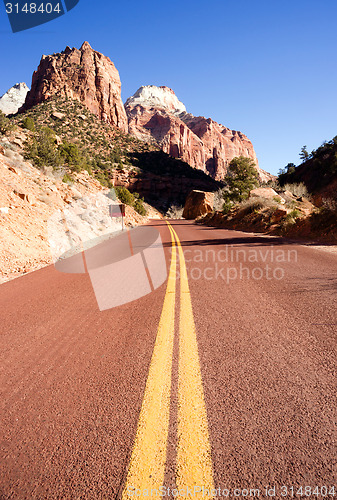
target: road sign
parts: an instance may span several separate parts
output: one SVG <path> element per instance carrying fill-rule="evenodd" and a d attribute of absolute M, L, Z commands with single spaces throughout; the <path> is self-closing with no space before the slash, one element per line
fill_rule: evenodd
<path fill-rule="evenodd" d="M 109 213 L 110 217 L 124 217 L 125 215 L 125 204 L 117 204 L 115 205 L 109 205 Z"/>

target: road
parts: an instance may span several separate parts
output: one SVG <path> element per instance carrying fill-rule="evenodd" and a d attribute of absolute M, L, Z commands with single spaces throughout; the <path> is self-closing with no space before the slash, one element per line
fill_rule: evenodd
<path fill-rule="evenodd" d="M 123 499 L 147 496 L 145 490 L 162 486 L 167 497 L 182 498 L 223 497 L 298 498 L 306 493 L 314 498 L 337 496 L 336 439 L 337 255 L 280 239 L 201 226 L 182 220 L 167 225 L 164 220 L 150 223 L 161 233 L 169 277 L 163 285 L 138 300 L 102 311 L 98 309 L 94 290 L 88 274 L 63 274 L 50 266 L 0 286 L 1 320 L 1 450 L 0 499 Z"/>

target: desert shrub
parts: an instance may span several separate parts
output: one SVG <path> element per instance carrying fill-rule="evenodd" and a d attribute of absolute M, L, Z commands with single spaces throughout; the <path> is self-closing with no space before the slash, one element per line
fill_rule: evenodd
<path fill-rule="evenodd" d="M 68 173 L 64 174 L 64 175 L 62 179 L 62 182 L 67 183 L 73 183 L 74 181 L 73 177 L 69 174 Z"/>
<path fill-rule="evenodd" d="M 121 202 L 122 203 L 127 204 L 132 206 L 134 202 L 135 199 L 132 193 L 126 188 L 117 186 L 116 188 L 115 186 L 115 191 L 117 196 Z"/>
<path fill-rule="evenodd" d="M 117 187 L 119 186 L 115 187 L 115 191 L 117 196 L 121 202 L 133 207 L 140 215 L 145 216 L 146 216 L 147 212 L 147 211 L 144 205 L 144 199 L 139 197 L 139 194 L 137 193 L 132 194 L 127 188 L 123 187 Z"/>
<path fill-rule="evenodd" d="M 136 198 L 133 204 L 133 207 L 140 215 L 145 216 L 147 215 L 147 211 L 144 205 L 144 201 L 142 198 L 138 198 L 137 200 Z"/>
<path fill-rule="evenodd" d="M 289 200 L 291 201 L 286 201 L 285 206 L 284 204 L 285 208 L 293 209 L 296 208 L 297 204 L 298 203 L 294 200 Z"/>
<path fill-rule="evenodd" d="M 95 173 L 94 175 L 96 179 L 100 182 L 102 186 L 106 187 L 111 188 L 113 187 L 112 183 L 110 179 L 109 172 L 98 169 Z"/>
<path fill-rule="evenodd" d="M 55 168 L 61 164 L 61 157 L 58 150 L 54 131 L 48 127 L 42 127 L 34 137 L 26 142 L 25 153 L 26 158 L 33 161 L 36 166 L 41 167 L 47 165 L 53 166 Z"/>
<path fill-rule="evenodd" d="M 86 159 L 79 150 L 76 144 L 67 142 L 65 142 L 59 146 L 59 152 L 64 163 L 68 164 L 74 171 L 81 171 L 82 169 L 87 167 L 87 161 Z"/>
<path fill-rule="evenodd" d="M 322 211 L 326 210 L 327 211 L 337 214 L 337 199 L 327 198 L 323 198 L 322 202 L 323 202 L 321 210 Z"/>
<path fill-rule="evenodd" d="M 239 206 L 239 211 L 238 216 L 243 217 L 250 214 L 254 212 L 258 212 L 258 211 L 266 206 L 265 202 L 266 200 L 258 198 L 253 198 L 242 202 Z"/>
<path fill-rule="evenodd" d="M 292 193 L 294 196 L 299 197 L 309 197 L 309 194 L 306 185 L 302 182 L 298 183 L 288 183 L 283 186 L 283 189 L 288 191 Z"/>
<path fill-rule="evenodd" d="M 224 190 L 220 189 L 214 193 L 214 199 L 213 206 L 213 210 L 217 211 L 221 211 L 223 208 L 223 191 Z"/>
<path fill-rule="evenodd" d="M 12 131 L 14 126 L 13 125 L 11 122 L 5 115 L 1 110 L 0 113 L 0 135 L 6 135 Z"/>
<path fill-rule="evenodd" d="M 234 206 L 233 202 L 232 202 L 228 200 L 224 202 L 222 207 L 222 211 L 224 214 L 228 214 L 233 207 Z"/>
<path fill-rule="evenodd" d="M 293 209 L 285 218 L 286 222 L 292 223 L 296 221 L 296 219 L 300 217 L 301 216 L 301 212 L 297 209 Z"/>
<path fill-rule="evenodd" d="M 172 204 L 166 213 L 166 217 L 173 219 L 178 219 L 182 218 L 183 208 L 183 207 L 178 205 Z"/>
<path fill-rule="evenodd" d="M 35 124 L 33 118 L 32 118 L 29 116 L 28 116 L 24 118 L 22 122 L 22 127 L 29 130 L 33 132 L 35 131 Z"/>

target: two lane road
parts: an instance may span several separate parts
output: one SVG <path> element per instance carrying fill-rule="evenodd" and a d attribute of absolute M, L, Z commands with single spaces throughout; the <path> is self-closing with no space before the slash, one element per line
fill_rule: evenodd
<path fill-rule="evenodd" d="M 160 232 L 164 245 L 169 275 L 168 281 L 152 293 L 136 301 L 100 312 L 88 275 L 59 274 L 52 266 L 0 286 L 1 317 L 1 400 L 0 498 L 31 499 L 128 498 L 161 482 L 168 497 L 168 490 L 194 488 L 197 498 L 214 488 L 224 496 L 266 496 L 266 488 L 278 498 L 284 493 L 316 491 L 319 495 L 337 493 L 336 454 L 336 415 L 337 255 L 277 239 L 195 225 L 186 221 L 156 222 L 152 224 Z"/>

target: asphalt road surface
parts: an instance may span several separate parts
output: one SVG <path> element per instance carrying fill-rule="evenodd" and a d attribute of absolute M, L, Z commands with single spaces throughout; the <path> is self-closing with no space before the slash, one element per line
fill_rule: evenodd
<path fill-rule="evenodd" d="M 1 360 L 0 499 L 57 499 L 198 498 L 215 496 L 240 498 L 332 498 L 337 495 L 336 443 L 336 417 L 337 255 L 280 239 L 200 226 L 186 221 L 157 221 L 150 224 L 160 232 L 165 250 L 168 278 L 159 288 L 137 300 L 105 310 L 99 310 L 89 274 L 64 274 L 51 266 L 0 286 L 1 320 Z"/>

